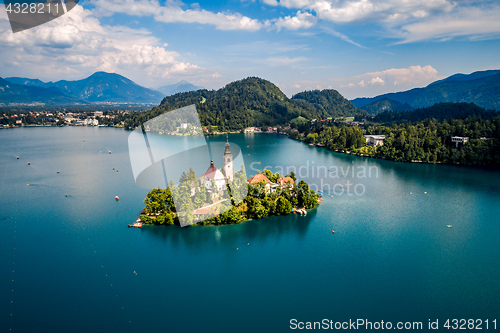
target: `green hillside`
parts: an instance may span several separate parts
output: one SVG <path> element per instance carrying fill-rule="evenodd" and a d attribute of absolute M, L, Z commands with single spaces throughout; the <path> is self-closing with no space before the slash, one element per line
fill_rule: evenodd
<path fill-rule="evenodd" d="M 274 83 L 255 77 L 250 77 L 245 79 L 233 82 L 216 91 L 202 90 L 187 92 L 165 97 L 159 106 L 147 112 L 130 114 L 125 121 L 125 128 L 134 128 L 148 120 L 153 118 L 165 112 L 189 105 L 195 104 L 203 126 L 217 126 L 218 131 L 234 131 L 253 126 L 262 127 L 288 124 L 295 119 L 299 118 L 300 122 L 326 118 L 339 115 L 350 115 L 361 111 L 353 106 L 339 94 L 334 98 L 330 98 L 331 92 L 327 91 L 313 93 L 319 96 L 325 92 L 326 98 L 320 98 L 320 102 L 313 104 L 306 100 L 294 98 L 290 100 Z"/>
<path fill-rule="evenodd" d="M 367 113 L 356 107 L 348 100 L 343 97 L 338 91 L 331 89 L 326 89 L 321 91 L 319 90 L 307 91 L 301 92 L 293 96 L 292 99 L 301 105 L 308 107 L 313 107 L 323 114 L 327 114 L 333 117 L 351 116 L 360 115 L 364 115 Z"/>
<path fill-rule="evenodd" d="M 361 108 L 371 114 L 377 114 L 381 112 L 388 111 L 411 111 L 415 109 L 406 103 L 400 103 L 396 101 L 391 100 L 388 98 L 384 98 L 374 102 Z"/>
<path fill-rule="evenodd" d="M 422 121 L 428 119 L 435 119 L 439 121 L 447 120 L 451 118 L 458 119 L 464 119 L 469 116 L 485 120 L 489 120 L 498 115 L 498 112 L 481 108 L 472 103 L 439 103 L 430 107 L 418 109 L 408 112 L 385 111 L 374 116 L 372 120 L 375 122 L 383 123 L 390 122 L 402 122 L 409 121 L 413 122 Z"/>

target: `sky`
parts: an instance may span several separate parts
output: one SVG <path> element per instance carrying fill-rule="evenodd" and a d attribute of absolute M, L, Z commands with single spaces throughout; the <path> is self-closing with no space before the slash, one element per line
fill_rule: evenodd
<path fill-rule="evenodd" d="M 118 73 L 145 87 L 155 88 L 183 80 L 208 89 L 218 89 L 233 81 L 255 76 L 271 81 L 290 97 L 300 91 L 318 89 L 336 89 L 346 98 L 368 97 L 420 87 L 453 74 L 500 68 L 500 1 L 442 0 L 243 0 L 184 2 L 176 0 L 84 0 L 66 14 L 50 22 L 22 32 L 12 33 L 4 6 L 0 5 L 0 77 L 27 77 L 49 81 L 82 79 L 97 71 Z"/>

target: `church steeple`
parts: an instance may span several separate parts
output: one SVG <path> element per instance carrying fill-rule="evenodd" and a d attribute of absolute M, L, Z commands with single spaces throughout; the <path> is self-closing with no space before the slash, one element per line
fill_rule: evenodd
<path fill-rule="evenodd" d="M 233 157 L 230 150 L 230 145 L 228 141 L 228 134 L 226 134 L 226 139 L 225 150 L 223 156 L 223 166 L 224 174 L 227 179 L 233 179 Z"/>
<path fill-rule="evenodd" d="M 230 145 L 228 141 L 228 134 L 226 134 L 226 139 L 225 150 L 224 155 L 229 154 L 231 154 L 230 149 Z"/>

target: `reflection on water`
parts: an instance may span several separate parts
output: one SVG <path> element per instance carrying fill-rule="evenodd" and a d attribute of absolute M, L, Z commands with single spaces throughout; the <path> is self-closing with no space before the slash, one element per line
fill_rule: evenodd
<path fill-rule="evenodd" d="M 258 220 L 251 220 L 244 223 L 233 225 L 209 226 L 200 226 L 198 225 L 181 228 L 177 226 L 144 226 L 141 231 L 147 234 L 153 239 L 172 244 L 174 248 L 184 247 L 197 250 L 202 249 L 236 247 L 244 244 L 291 237 L 303 238 L 306 234 L 310 224 L 317 214 L 317 208 L 308 212 L 307 216 L 301 216 L 297 214 L 290 214 L 286 216 L 274 216 Z"/>

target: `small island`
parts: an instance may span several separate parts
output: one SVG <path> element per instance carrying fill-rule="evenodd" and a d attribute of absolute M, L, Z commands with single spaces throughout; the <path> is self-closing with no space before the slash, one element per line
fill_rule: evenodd
<path fill-rule="evenodd" d="M 159 188 L 151 189 L 144 200 L 145 207 L 136 223 L 164 225 L 171 225 L 175 224 L 183 226 L 196 224 L 207 225 L 218 225 L 239 223 L 253 219 L 259 219 L 274 215 L 287 215 L 293 212 L 304 214 L 309 210 L 317 206 L 321 200 L 320 195 L 310 189 L 308 184 L 302 180 L 298 182 L 293 171 L 285 176 L 266 170 L 260 171 L 252 177 L 247 179 L 242 165 L 240 171 L 234 173 L 229 143 L 226 139 L 226 149 L 223 156 L 224 165 L 222 169 L 216 169 L 212 160 L 208 169 L 201 177 L 197 177 L 191 166 L 187 173 L 183 172 L 177 186 L 171 182 L 166 189 Z"/>

